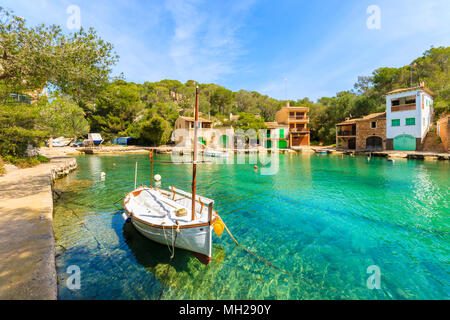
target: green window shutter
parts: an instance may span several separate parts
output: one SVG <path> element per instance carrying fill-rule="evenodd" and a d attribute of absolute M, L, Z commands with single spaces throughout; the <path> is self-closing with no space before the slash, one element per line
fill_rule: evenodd
<path fill-rule="evenodd" d="M 280 135 L 280 138 L 284 138 L 284 129 L 280 129 L 279 131 Z"/>
<path fill-rule="evenodd" d="M 406 118 L 406 125 L 409 126 L 415 125 L 415 118 Z"/>
<path fill-rule="evenodd" d="M 393 119 L 392 122 L 392 127 L 399 126 L 400 126 L 400 119 Z"/>
<path fill-rule="evenodd" d="M 267 130 L 267 138 L 270 138 L 271 136 L 271 131 L 269 130 Z"/>

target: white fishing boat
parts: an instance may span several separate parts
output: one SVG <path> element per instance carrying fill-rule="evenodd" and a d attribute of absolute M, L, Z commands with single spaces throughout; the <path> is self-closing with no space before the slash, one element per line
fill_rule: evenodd
<path fill-rule="evenodd" d="M 196 177 L 197 159 L 197 131 L 199 126 L 198 117 L 198 87 L 196 93 L 195 120 L 194 141 L 192 194 L 171 186 L 169 191 L 153 187 L 152 181 L 150 187 L 142 186 L 134 190 L 126 195 L 123 203 L 125 211 L 123 216 L 125 220 L 129 219 L 136 229 L 145 237 L 156 242 L 167 245 L 172 253 L 175 247 L 190 251 L 204 264 L 208 264 L 212 256 L 212 229 L 220 236 L 225 226 L 213 208 L 214 201 L 210 199 L 196 195 Z M 153 155 L 151 151 L 150 158 L 152 165 L 151 179 L 153 180 Z M 162 163 L 171 163 L 160 161 L 154 161 Z"/>
<path fill-rule="evenodd" d="M 125 213 L 124 214 L 124 219 L 130 218 L 131 222 L 138 231 L 145 237 L 158 243 L 186 250 L 192 252 L 202 263 L 207 264 L 210 262 L 212 254 L 212 237 L 213 225 L 219 217 L 213 209 L 214 201 L 204 197 L 196 196 L 195 214 L 192 216 L 192 194 L 183 191 L 172 187 L 170 192 L 162 189 L 146 187 L 140 187 L 126 195 L 124 202 Z"/>
<path fill-rule="evenodd" d="M 228 153 L 223 151 L 207 149 L 208 150 L 204 150 L 203 153 L 204 156 L 213 157 L 228 157 Z"/>

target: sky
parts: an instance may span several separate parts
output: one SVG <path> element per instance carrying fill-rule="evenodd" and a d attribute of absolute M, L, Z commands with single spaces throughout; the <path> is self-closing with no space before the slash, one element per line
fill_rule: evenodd
<path fill-rule="evenodd" d="M 301 99 L 308 96 L 312 101 L 325 96 L 333 96 L 338 92 L 352 89 L 359 76 L 368 76 L 379 67 L 400 67 L 406 65 L 430 48 L 450 45 L 450 0 L 444 0 L 308 0 L 222 0 L 139 0 L 0 0 L 0 5 L 25 18 L 29 26 L 40 24 L 60 24 L 67 33 L 74 31 L 74 11 L 69 10 L 75 5 L 79 9 L 80 25 L 84 28 L 94 27 L 103 39 L 112 43 L 120 59 L 113 71 L 113 75 L 124 74 L 126 80 L 140 83 L 165 79 L 176 79 L 182 82 L 192 79 L 202 83 L 216 83 L 234 91 L 242 89 L 259 92 L 277 99 Z"/>

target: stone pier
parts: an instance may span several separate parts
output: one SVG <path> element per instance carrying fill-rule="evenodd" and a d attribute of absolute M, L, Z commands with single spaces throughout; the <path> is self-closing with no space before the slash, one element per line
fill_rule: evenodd
<path fill-rule="evenodd" d="M 57 298 L 57 285 L 55 263 L 55 243 L 53 229 L 53 204 L 52 185 L 55 180 L 64 176 L 77 167 L 76 159 L 66 158 L 54 158 L 48 163 L 41 164 L 32 168 L 15 170 L 0 178 L 0 300 L 51 300 Z"/>

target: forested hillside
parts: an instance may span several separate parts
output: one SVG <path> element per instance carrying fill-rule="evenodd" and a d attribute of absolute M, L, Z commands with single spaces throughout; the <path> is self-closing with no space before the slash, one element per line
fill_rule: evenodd
<path fill-rule="evenodd" d="M 275 113 L 287 102 L 277 100 L 253 91 L 242 90 L 235 92 L 216 84 L 202 84 L 190 79 L 185 83 L 175 80 L 165 80 L 139 84 L 125 81 L 123 76 L 112 78 L 111 69 L 118 59 L 113 49 L 113 45 L 102 40 L 94 30 L 84 30 L 68 35 L 64 34 L 59 26 L 46 26 L 28 27 L 24 20 L 0 8 L 0 155 L 7 158 L 22 157 L 28 145 L 41 145 L 44 139 L 61 135 L 81 138 L 88 132 L 99 132 L 107 139 L 119 136 L 130 136 L 136 138 L 140 144 L 157 145 L 168 143 L 175 121 L 180 115 L 192 116 L 196 84 L 200 89 L 200 109 L 203 117 L 213 119 L 217 126 L 230 125 L 230 113 L 241 116 L 233 126 L 243 128 L 265 128 L 264 121 L 273 121 Z M 290 101 L 290 105 L 302 105 L 310 108 L 311 142 L 330 144 L 335 143 L 335 124 L 349 117 L 358 117 L 385 109 L 385 93 L 393 89 L 418 85 L 421 80 L 436 94 L 434 106 L 437 115 L 450 112 L 450 81 L 449 68 L 450 46 L 430 49 L 406 66 L 399 68 L 382 67 L 357 80 L 353 88 L 330 97 L 323 97 L 314 102 L 306 97 L 296 101 Z M 33 92 L 41 92 L 43 88 L 49 89 L 49 95 L 34 96 L 35 103 L 27 104 L 17 98 L 17 94 L 29 94 Z"/>

